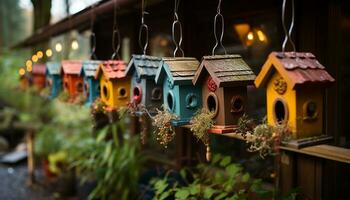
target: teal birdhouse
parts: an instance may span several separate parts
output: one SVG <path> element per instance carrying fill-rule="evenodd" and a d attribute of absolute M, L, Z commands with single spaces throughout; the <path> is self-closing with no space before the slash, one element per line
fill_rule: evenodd
<path fill-rule="evenodd" d="M 201 87 L 197 87 L 193 86 L 192 81 L 199 65 L 199 61 L 194 58 L 182 57 L 177 58 L 163 58 L 160 63 L 160 67 L 157 72 L 155 79 L 157 84 L 162 84 L 163 90 L 163 103 L 166 109 L 175 114 L 179 117 L 179 120 L 173 121 L 173 125 L 178 126 L 188 124 L 191 118 L 196 111 L 201 107 L 202 103 Z"/>
<path fill-rule="evenodd" d="M 162 88 L 160 84 L 155 84 L 155 77 L 160 64 L 161 59 L 157 57 L 150 56 L 144 55 L 133 55 L 131 60 L 129 63 L 127 68 L 125 72 L 127 76 L 131 77 L 131 102 L 135 104 L 135 105 L 140 104 L 144 105 L 151 113 L 155 112 L 155 108 L 161 107 L 163 101 L 162 96 Z"/>
<path fill-rule="evenodd" d="M 50 92 L 49 99 L 53 99 L 53 98 L 57 97 L 62 88 L 61 71 L 61 64 L 58 62 L 47 62 L 46 65 L 46 87 L 48 87 L 50 88 Z"/>
<path fill-rule="evenodd" d="M 100 91 L 100 87 L 99 80 L 95 79 L 95 75 L 98 68 L 101 63 L 102 65 L 102 62 L 101 61 L 93 60 L 86 60 L 88 61 L 83 61 L 83 64 L 81 74 L 84 78 L 84 94 L 86 98 L 86 105 L 89 106 L 90 106 L 97 97 L 99 97 Z"/>

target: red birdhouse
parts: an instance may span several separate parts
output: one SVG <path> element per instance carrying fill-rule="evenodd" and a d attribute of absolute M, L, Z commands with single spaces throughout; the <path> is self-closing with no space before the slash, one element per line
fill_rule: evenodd
<path fill-rule="evenodd" d="M 62 69 L 61 72 L 64 91 L 68 92 L 70 101 L 73 101 L 78 95 L 83 94 L 84 81 L 82 76 L 80 76 L 81 72 L 82 65 L 82 61 L 74 60 L 65 60 L 61 62 Z"/>
<path fill-rule="evenodd" d="M 34 64 L 32 70 L 32 85 L 39 90 L 41 90 L 45 87 L 46 81 L 46 68 L 45 64 L 37 63 L 38 64 Z"/>

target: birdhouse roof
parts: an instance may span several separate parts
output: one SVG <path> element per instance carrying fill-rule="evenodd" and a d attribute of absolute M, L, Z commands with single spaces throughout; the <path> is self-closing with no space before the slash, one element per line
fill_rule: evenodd
<path fill-rule="evenodd" d="M 35 63 L 37 64 L 33 64 L 32 70 L 32 74 L 39 75 L 45 75 L 46 73 L 46 68 L 45 64 L 39 63 Z"/>
<path fill-rule="evenodd" d="M 126 76 L 125 71 L 126 67 L 126 63 L 124 61 L 120 60 L 107 60 L 109 61 L 105 61 L 101 64 L 99 66 L 94 77 L 97 78 L 102 75 L 102 71 L 104 75 L 107 79 L 116 79 L 123 78 Z"/>
<path fill-rule="evenodd" d="M 51 75 L 60 75 L 61 71 L 61 64 L 58 62 L 47 62 L 46 65 L 46 72 Z"/>
<path fill-rule="evenodd" d="M 157 70 L 159 68 L 161 59 L 157 57 L 145 55 L 133 55 L 131 61 L 130 61 L 126 70 L 126 75 L 131 76 L 134 71 L 136 71 L 137 75 L 139 78 L 144 77 L 152 77 L 156 76 Z"/>
<path fill-rule="evenodd" d="M 80 75 L 82 67 L 82 61 L 76 60 L 64 60 L 62 61 L 61 62 L 62 70 L 64 74 L 76 75 Z"/>
<path fill-rule="evenodd" d="M 255 81 L 256 88 L 257 87 L 265 86 L 274 71 L 277 71 L 280 75 L 284 77 L 289 84 L 294 88 L 296 85 L 321 83 L 323 84 L 328 83 L 336 81 L 325 69 L 323 65 L 319 63 L 315 56 L 311 53 L 305 52 L 272 52 L 263 66 L 260 72 Z"/>
<path fill-rule="evenodd" d="M 195 58 L 185 57 L 180 57 L 176 58 L 163 58 L 161 62 L 160 61 L 160 66 L 157 72 L 155 79 L 157 83 L 163 80 L 163 79 L 166 74 L 170 80 L 173 84 L 178 84 L 191 83 L 192 80 L 199 65 L 199 61 Z"/>
<path fill-rule="evenodd" d="M 245 62 L 240 55 L 217 55 L 215 56 L 204 56 L 198 69 L 194 77 L 193 82 L 196 85 L 198 81 L 203 81 L 207 74 L 209 74 L 218 87 L 229 86 L 233 86 L 245 84 L 248 84 L 254 81 L 255 77 L 254 73 L 251 69 Z"/>
<path fill-rule="evenodd" d="M 102 62 L 103 61 L 93 60 L 85 60 L 87 61 L 83 61 L 81 73 L 82 74 L 86 77 L 94 77 L 98 68 L 98 67 Z"/>

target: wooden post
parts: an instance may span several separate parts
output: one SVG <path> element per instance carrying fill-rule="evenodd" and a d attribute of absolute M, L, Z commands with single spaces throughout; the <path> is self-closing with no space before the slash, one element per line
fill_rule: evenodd
<path fill-rule="evenodd" d="M 34 135 L 33 130 L 28 130 L 27 134 L 26 135 L 27 151 L 28 157 L 27 161 L 28 173 L 28 185 L 32 186 L 35 182 L 35 166 L 34 149 Z"/>

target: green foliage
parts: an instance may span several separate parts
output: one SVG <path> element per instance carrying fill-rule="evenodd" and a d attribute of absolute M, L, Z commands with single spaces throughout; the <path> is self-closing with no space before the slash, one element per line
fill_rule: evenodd
<path fill-rule="evenodd" d="M 138 178 L 142 160 L 139 153 L 139 148 L 137 140 L 133 139 L 120 139 L 120 137 L 124 132 L 124 128 L 122 122 L 118 122 L 108 126 L 104 130 L 99 131 L 96 138 L 88 137 L 75 141 L 74 143 L 68 152 L 72 163 L 72 167 L 75 167 L 79 175 L 83 181 L 92 180 L 97 180 L 97 185 L 89 197 L 91 199 L 98 198 L 105 199 L 109 199 L 116 196 L 120 199 L 128 199 L 136 193 Z M 111 135 L 112 139 L 108 139 Z"/>
<path fill-rule="evenodd" d="M 179 200 L 192 199 L 236 199 L 249 199 L 256 196 L 259 199 L 271 199 L 274 192 L 264 188 L 261 180 L 252 178 L 249 173 L 245 172 L 244 171 L 241 165 L 232 163 L 231 158 L 227 156 L 224 157 L 218 154 L 215 154 L 210 164 L 199 164 L 193 169 L 182 169 L 180 173 L 182 178 L 187 183 L 183 185 L 179 182 L 175 182 L 174 184 L 170 184 L 168 176 L 162 179 L 156 179 L 152 180 L 152 184 L 155 191 L 154 199 L 160 200 L 169 197 L 174 197 Z"/>
<path fill-rule="evenodd" d="M 173 128 L 170 122 L 178 118 L 174 113 L 171 113 L 163 106 L 162 110 L 158 110 L 157 108 L 157 114 L 153 119 L 153 123 L 152 123 L 156 128 L 157 129 L 153 132 L 157 135 L 157 141 L 166 148 L 170 141 L 171 142 L 173 140 L 175 133 Z"/>

